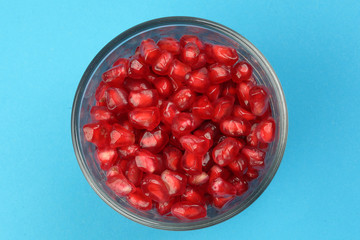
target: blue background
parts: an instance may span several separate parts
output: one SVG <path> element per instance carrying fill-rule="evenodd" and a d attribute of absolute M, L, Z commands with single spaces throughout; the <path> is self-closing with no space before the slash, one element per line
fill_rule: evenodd
<path fill-rule="evenodd" d="M 360 96 L 360 1 L 266 1 L 178 1 L 126 1 L 126 5 L 118 1 L 10 1 L 0 0 L 0 118 L 0 191 L 0 239 L 206 239 L 359 239 L 360 231 L 360 149 L 359 138 Z M 280 169 L 271 184 L 260 198 L 241 214 L 221 224 L 205 229 L 188 232 L 172 232 L 152 229 L 133 222 L 121 216 L 105 204 L 88 185 L 79 168 L 72 147 L 70 131 L 70 117 L 73 98 L 79 81 L 88 64 L 103 46 L 121 32 L 139 23 L 155 18 L 175 15 L 181 15 L 201 17 L 221 23 L 240 33 L 256 45 L 273 66 L 283 86 L 289 110 L 289 132 L 287 148 Z"/>

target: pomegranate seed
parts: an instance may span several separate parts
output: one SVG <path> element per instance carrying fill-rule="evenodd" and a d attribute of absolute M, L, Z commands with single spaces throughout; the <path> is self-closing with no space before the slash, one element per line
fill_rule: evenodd
<path fill-rule="evenodd" d="M 218 177 L 210 182 L 208 188 L 208 192 L 212 195 L 216 197 L 227 197 L 236 195 L 236 188 L 230 183 L 220 177 Z"/>
<path fill-rule="evenodd" d="M 119 165 L 118 163 L 117 165 L 113 166 L 108 170 L 106 174 L 106 178 L 109 179 L 115 176 L 115 177 L 120 174 L 120 170 L 122 174 L 122 170 Z"/>
<path fill-rule="evenodd" d="M 142 171 L 149 173 L 153 173 L 161 170 L 162 166 L 161 160 L 154 154 L 149 151 L 144 149 L 141 149 L 136 152 L 135 159 L 137 167 Z"/>
<path fill-rule="evenodd" d="M 194 92 L 188 88 L 182 88 L 175 93 L 172 98 L 173 103 L 178 107 L 180 111 L 184 111 L 189 109 L 194 102 L 196 96 Z"/>
<path fill-rule="evenodd" d="M 113 127 L 112 131 L 110 133 L 110 146 L 114 148 L 119 147 L 123 147 L 127 146 L 132 145 L 135 143 L 135 137 L 134 133 L 126 129 L 122 126 L 119 124 L 114 124 Z"/>
<path fill-rule="evenodd" d="M 185 84 L 194 91 L 200 93 L 204 93 L 207 89 L 209 85 L 208 69 L 207 71 L 207 69 L 203 67 L 203 68 L 193 71 L 185 75 Z"/>
<path fill-rule="evenodd" d="M 266 111 L 268 107 L 269 99 L 269 98 L 266 87 L 262 86 L 256 86 L 252 88 L 251 89 L 249 93 L 249 100 L 251 111 L 254 115 L 259 116 L 263 115 Z"/>
<path fill-rule="evenodd" d="M 169 69 L 169 78 L 170 76 L 173 80 L 181 82 L 184 82 L 185 78 L 185 75 L 190 72 L 191 72 L 191 67 L 183 63 L 176 59 L 174 59 L 174 60 L 170 66 Z M 175 91 L 175 88 L 174 89 Z"/>
<path fill-rule="evenodd" d="M 245 173 L 247 169 L 247 161 L 245 157 L 243 155 L 239 154 L 232 162 L 230 162 L 228 166 L 231 171 L 232 171 L 234 175 L 240 177 L 245 174 Z"/>
<path fill-rule="evenodd" d="M 206 54 L 202 53 L 200 53 L 198 57 L 198 58 L 197 62 L 191 65 L 191 68 L 194 70 L 201 68 L 205 66 L 207 62 Z"/>
<path fill-rule="evenodd" d="M 181 160 L 182 166 L 182 167 L 187 173 L 192 174 L 198 174 L 202 172 L 202 166 L 203 156 L 201 155 L 199 155 L 186 151 Z"/>
<path fill-rule="evenodd" d="M 117 165 L 119 167 L 119 171 L 120 169 L 122 173 L 125 173 L 127 168 L 128 164 L 129 161 L 124 159 L 120 159 L 120 160 Z"/>
<path fill-rule="evenodd" d="M 170 78 L 170 79 L 172 86 L 173 91 L 176 92 L 185 85 L 183 83 L 182 81 L 184 80 L 176 80 L 172 78 Z"/>
<path fill-rule="evenodd" d="M 157 211 L 160 215 L 165 215 L 171 212 L 171 208 L 177 201 L 178 203 L 178 199 L 177 197 L 174 197 L 170 198 L 170 200 L 166 202 L 160 203 L 155 202 L 155 204 Z"/>
<path fill-rule="evenodd" d="M 108 84 L 110 86 L 117 87 L 121 86 L 124 81 L 125 77 L 127 77 L 127 66 L 122 64 L 113 67 L 102 74 L 102 78 L 104 82 Z"/>
<path fill-rule="evenodd" d="M 123 159 L 128 160 L 134 158 L 136 153 L 140 148 L 141 147 L 135 144 L 129 146 L 121 147 L 117 148 L 118 153 L 118 157 L 119 155 L 120 159 Z"/>
<path fill-rule="evenodd" d="M 253 147 L 244 147 L 241 152 L 247 159 L 248 161 L 248 165 L 253 168 L 263 168 L 265 163 L 264 162 L 266 153 L 263 151 Z"/>
<path fill-rule="evenodd" d="M 215 61 L 213 51 L 213 45 L 208 43 L 205 43 L 204 47 L 204 51 L 206 55 L 206 60 L 208 64 L 212 64 L 216 62 Z"/>
<path fill-rule="evenodd" d="M 169 201 L 170 200 L 170 196 L 167 188 L 165 184 L 162 180 L 160 176 L 152 174 L 147 174 L 143 179 L 141 183 L 141 188 L 145 195 L 149 197 L 153 200 L 160 203 Z"/>
<path fill-rule="evenodd" d="M 211 154 L 209 154 L 213 151 L 210 149 L 204 156 L 202 164 L 202 168 L 204 172 L 208 172 L 214 165 L 214 163 L 211 157 Z"/>
<path fill-rule="evenodd" d="M 224 134 L 228 136 L 236 137 L 241 136 L 245 136 L 249 134 L 250 132 L 251 126 L 249 122 L 240 118 L 233 117 L 229 117 L 220 122 L 220 131 Z"/>
<path fill-rule="evenodd" d="M 161 178 L 167 187 L 170 196 L 175 196 L 182 195 L 185 191 L 186 186 L 187 182 L 187 179 L 185 175 L 180 173 L 169 170 L 162 171 Z"/>
<path fill-rule="evenodd" d="M 210 182 L 217 178 L 221 177 L 221 178 L 226 180 L 230 177 L 231 173 L 227 168 L 224 168 L 217 165 L 213 165 L 209 171 L 208 173 L 209 177 L 209 182 Z"/>
<path fill-rule="evenodd" d="M 224 140 L 214 147 L 212 154 L 212 155 L 214 162 L 220 166 L 225 166 L 229 164 L 235 157 L 239 152 L 240 149 L 238 141 L 236 139 L 229 137 L 228 137 L 224 139 Z"/>
<path fill-rule="evenodd" d="M 197 63 L 200 52 L 199 48 L 198 47 L 195 43 L 189 42 L 182 48 L 180 55 L 182 62 L 191 66 Z"/>
<path fill-rule="evenodd" d="M 106 106 L 106 91 L 109 87 L 105 82 L 101 81 L 98 86 L 95 93 L 95 98 L 98 104 L 100 104 L 100 106 Z"/>
<path fill-rule="evenodd" d="M 155 40 L 149 39 L 147 39 L 142 41 L 139 47 L 140 49 L 140 54 L 142 58 L 143 58 L 145 63 L 150 64 L 154 63 L 154 62 L 158 57 L 160 54 L 160 50 L 159 48 L 154 41 Z"/>
<path fill-rule="evenodd" d="M 160 78 L 156 78 L 156 79 L 153 83 L 155 87 L 158 92 L 160 97 L 165 98 L 169 97 L 173 92 L 173 87 L 171 83 L 170 79 L 169 79 L 165 77 L 158 77 Z"/>
<path fill-rule="evenodd" d="M 208 145 L 211 146 L 213 145 L 213 138 L 210 132 L 209 132 L 205 130 L 200 130 L 200 129 L 193 132 L 194 136 L 204 139 L 208 140 Z"/>
<path fill-rule="evenodd" d="M 133 193 L 131 193 L 127 196 L 127 200 L 129 203 L 131 205 L 137 209 L 145 211 L 148 211 L 152 209 L 152 200 L 143 193 L 140 189 L 136 189 Z"/>
<path fill-rule="evenodd" d="M 233 66 L 231 73 L 232 73 L 232 80 L 237 83 L 249 80 L 252 74 L 252 69 L 251 65 L 246 62 L 242 61 Z"/>
<path fill-rule="evenodd" d="M 248 168 L 248 169 L 245 175 L 247 181 L 251 181 L 257 178 L 258 178 L 259 174 L 258 170 L 257 170 L 253 168 Z"/>
<path fill-rule="evenodd" d="M 143 90 L 133 91 L 129 93 L 129 99 L 128 101 L 131 107 L 135 108 L 140 107 L 148 107 L 157 105 L 158 99 L 158 93 L 157 91 L 153 89 L 148 89 L 150 90 Z"/>
<path fill-rule="evenodd" d="M 173 38 L 169 37 L 165 37 L 165 38 L 160 39 L 157 44 L 158 45 L 160 49 L 167 51 L 175 55 L 181 54 L 180 53 L 180 45 L 179 41 Z"/>
<path fill-rule="evenodd" d="M 166 168 L 174 171 L 178 171 L 180 168 L 180 162 L 182 157 L 182 153 L 178 148 L 169 146 L 163 150 L 163 154 L 165 166 Z"/>
<path fill-rule="evenodd" d="M 112 67 L 114 67 L 118 65 L 123 65 L 127 68 L 125 69 L 128 69 L 129 63 L 129 59 L 127 58 L 119 58 L 113 63 Z"/>
<path fill-rule="evenodd" d="M 221 94 L 221 96 L 235 96 L 236 94 L 236 84 L 234 82 L 230 81 L 223 83 L 223 88 Z"/>
<path fill-rule="evenodd" d="M 204 49 L 204 45 L 202 41 L 196 36 L 192 35 L 183 35 L 180 39 L 180 43 L 181 47 L 185 47 L 187 44 L 191 42 L 191 43 L 195 43 L 200 50 Z"/>
<path fill-rule="evenodd" d="M 238 82 L 236 90 L 237 92 L 237 96 L 239 101 L 242 106 L 248 109 L 250 108 L 249 103 L 249 98 L 250 98 L 249 94 L 250 90 L 254 85 L 252 82 L 248 81 L 244 81 L 239 83 Z"/>
<path fill-rule="evenodd" d="M 205 201 L 204 194 L 197 189 L 193 187 L 189 186 L 187 186 L 184 193 L 181 197 L 182 202 L 183 201 L 186 201 L 201 205 L 205 204 Z"/>
<path fill-rule="evenodd" d="M 180 138 L 180 143 L 185 150 L 194 154 L 200 155 L 204 155 L 209 149 L 210 147 L 209 140 L 204 137 L 198 137 L 194 135 L 188 134 L 189 135 L 185 135 Z"/>
<path fill-rule="evenodd" d="M 171 127 L 172 133 L 176 136 L 182 136 L 188 134 L 194 130 L 195 128 L 194 116 L 192 114 L 188 113 L 178 113 L 173 119 L 173 121 Z"/>
<path fill-rule="evenodd" d="M 213 102 L 219 98 L 221 91 L 221 85 L 210 85 L 206 91 L 205 94 L 209 99 L 209 100 Z"/>
<path fill-rule="evenodd" d="M 83 130 L 85 139 L 86 141 L 94 143 L 95 145 L 99 147 L 106 146 L 108 145 L 110 140 L 109 135 L 111 130 L 111 126 L 109 124 L 105 123 L 102 124 L 98 123 L 91 123 L 83 126 Z"/>
<path fill-rule="evenodd" d="M 213 197 L 212 201 L 212 205 L 216 208 L 218 209 L 222 209 L 223 208 L 235 198 L 234 196 L 231 196 L 227 197 Z"/>
<path fill-rule="evenodd" d="M 219 63 L 212 64 L 214 65 L 209 66 L 209 78 L 211 83 L 214 84 L 218 84 L 223 83 L 230 80 L 231 79 L 231 75 L 230 70 L 227 66 Z"/>
<path fill-rule="evenodd" d="M 138 79 L 126 78 L 123 85 L 125 89 L 129 92 L 134 91 L 139 91 L 143 90 L 150 89 L 152 88 L 151 84 L 147 81 L 143 79 Z"/>
<path fill-rule="evenodd" d="M 126 91 L 124 89 L 120 88 L 108 88 L 106 91 L 106 100 L 108 109 L 111 111 L 120 113 L 125 112 L 128 110 L 128 95 Z"/>
<path fill-rule="evenodd" d="M 169 140 L 169 138 L 168 134 L 164 131 L 155 129 L 156 130 L 150 131 L 146 131 L 142 136 L 140 139 L 139 144 L 142 149 L 146 149 L 151 152 L 154 153 L 158 153 L 165 147 Z"/>
<path fill-rule="evenodd" d="M 97 121 L 107 121 L 111 122 L 115 119 L 113 115 L 107 108 L 108 107 L 100 106 L 93 106 L 91 109 L 90 113 L 92 120 Z"/>
<path fill-rule="evenodd" d="M 171 135 L 169 141 L 169 143 L 182 151 L 184 151 L 184 150 L 180 143 L 178 138 L 174 135 Z"/>
<path fill-rule="evenodd" d="M 145 80 L 150 83 L 153 83 L 158 76 L 159 75 L 157 75 L 150 70 L 145 74 Z"/>
<path fill-rule="evenodd" d="M 160 114 L 161 122 L 165 124 L 166 125 L 171 125 L 173 122 L 174 117 L 178 115 L 180 112 L 176 105 L 173 103 L 168 101 L 164 101 L 161 106 L 160 109 Z"/>
<path fill-rule="evenodd" d="M 114 193 L 121 197 L 124 196 L 126 196 L 135 191 L 135 186 L 128 180 L 126 178 L 121 171 L 118 171 L 118 173 L 110 178 L 107 179 L 106 184 Z"/>
<path fill-rule="evenodd" d="M 232 115 L 235 117 L 239 117 L 244 119 L 248 121 L 251 121 L 255 119 L 256 117 L 255 115 L 248 111 L 244 108 L 239 105 L 235 105 L 233 109 L 233 111 Z"/>
<path fill-rule="evenodd" d="M 225 46 L 219 45 L 213 45 L 212 51 L 214 59 L 217 61 L 226 65 L 230 66 L 234 65 L 237 61 L 238 60 L 238 56 L 236 50 L 233 48 Z"/>
<path fill-rule="evenodd" d="M 214 114 L 212 120 L 212 121 L 217 122 L 219 122 L 224 119 L 231 115 L 233 108 L 233 107 L 235 100 L 234 98 L 230 96 L 226 96 L 218 99 L 213 103 L 214 109 Z"/>
<path fill-rule="evenodd" d="M 248 183 L 245 179 L 239 178 L 235 176 L 234 176 L 228 181 L 235 187 L 236 191 L 236 195 L 239 196 L 245 193 L 248 189 Z"/>
<path fill-rule="evenodd" d="M 265 143 L 269 143 L 273 141 L 275 136 L 275 123 L 274 119 L 270 117 L 270 118 L 267 119 L 259 123 L 257 130 L 257 136 L 259 140 Z"/>
<path fill-rule="evenodd" d="M 119 120 L 118 124 L 122 126 L 124 128 L 132 132 L 134 131 L 134 130 L 130 122 L 126 119 L 123 119 Z"/>
<path fill-rule="evenodd" d="M 197 186 L 207 183 L 209 180 L 209 176 L 206 172 L 202 172 L 202 173 L 194 175 L 190 175 L 188 178 L 188 183 L 191 185 Z"/>
<path fill-rule="evenodd" d="M 112 167 L 116 160 L 118 156 L 118 155 L 115 149 L 109 148 L 104 148 L 102 149 L 97 149 L 96 153 L 98 161 L 99 161 L 101 169 L 105 170 L 106 171 L 110 169 Z"/>
<path fill-rule="evenodd" d="M 259 143 L 259 140 L 257 136 L 257 124 L 253 124 L 251 128 L 251 130 L 249 134 L 246 138 L 247 143 L 248 145 L 253 147 L 257 147 Z"/>
<path fill-rule="evenodd" d="M 128 161 L 127 168 L 125 171 L 125 175 L 130 182 L 134 184 L 134 186 L 139 186 L 143 176 L 143 172 L 138 168 L 134 159 Z"/>
<path fill-rule="evenodd" d="M 130 59 L 128 72 L 128 76 L 134 79 L 143 79 L 147 74 L 149 70 L 148 65 L 147 67 L 141 58 L 140 60 L 140 56 L 136 55 L 135 55 L 131 58 Z"/>
<path fill-rule="evenodd" d="M 153 63 L 152 68 L 153 72 L 159 75 L 167 75 L 172 62 L 173 62 L 174 58 L 172 54 L 170 52 L 164 51 L 159 55 L 159 56 Z"/>
<path fill-rule="evenodd" d="M 190 202 L 182 201 L 184 202 L 178 202 L 173 205 L 171 209 L 171 213 L 176 217 L 181 220 L 191 220 L 198 219 L 206 217 L 207 214 L 206 209 L 204 206 L 195 204 Z"/>
<path fill-rule="evenodd" d="M 158 108 L 154 107 L 149 107 L 145 108 L 137 108 L 129 112 L 129 115 L 128 113 L 130 123 L 135 127 L 141 129 L 145 129 L 149 131 L 151 131 L 159 125 L 160 121 L 160 114 Z"/>

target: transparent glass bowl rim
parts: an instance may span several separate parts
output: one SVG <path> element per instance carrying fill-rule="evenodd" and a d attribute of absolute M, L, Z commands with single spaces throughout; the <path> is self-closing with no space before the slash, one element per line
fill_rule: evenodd
<path fill-rule="evenodd" d="M 175 16 L 155 19 L 139 24 L 127 30 L 120 34 L 107 44 L 95 57 L 91 62 L 84 73 L 79 84 L 75 95 L 72 109 L 71 124 L 71 130 L 73 146 L 78 163 L 87 181 L 100 198 L 116 211 L 129 219 L 146 226 L 166 230 L 193 230 L 208 227 L 222 222 L 240 213 L 254 202 L 264 191 L 270 183 L 276 173 L 282 159 L 286 146 L 288 130 L 288 113 L 284 94 L 280 83 L 274 71 L 266 59 L 256 47 L 245 38 L 233 30 L 220 24 L 204 19 L 192 17 Z M 158 27 L 167 26 L 172 25 L 189 25 L 208 28 L 219 32 L 246 46 L 251 50 L 252 54 L 257 55 L 267 75 L 276 88 L 280 100 L 283 104 L 281 106 L 283 115 L 281 116 L 283 123 L 280 129 L 280 140 L 278 146 L 279 150 L 277 155 L 277 159 L 274 160 L 274 167 L 270 169 L 259 186 L 256 193 L 244 204 L 233 211 L 229 211 L 225 213 L 220 217 L 212 218 L 207 221 L 201 222 L 196 222 L 185 225 L 174 223 L 161 223 L 152 221 L 125 210 L 119 205 L 113 203 L 110 198 L 102 189 L 98 188 L 93 178 L 92 178 L 84 157 L 81 153 L 81 148 L 77 129 L 81 104 L 81 99 L 88 83 L 91 79 L 92 74 L 102 60 L 117 46 L 124 41 L 135 35 L 144 31 Z"/>

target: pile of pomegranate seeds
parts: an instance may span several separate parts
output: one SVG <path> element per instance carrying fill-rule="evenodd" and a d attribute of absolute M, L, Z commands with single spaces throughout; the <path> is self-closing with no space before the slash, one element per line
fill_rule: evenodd
<path fill-rule="evenodd" d="M 197 36 L 185 35 L 178 40 L 170 37 L 160 39 L 157 43 L 151 39 L 144 40 L 130 58 L 119 58 L 102 76 L 102 80 L 95 93 L 96 104 L 91 110 L 92 123 L 86 124 L 83 128 L 85 139 L 97 146 L 96 157 L 102 169 L 107 172 L 107 186 L 119 196 L 126 197 L 131 206 L 144 211 L 155 209 L 161 215 L 174 216 L 182 220 L 192 220 L 206 217 L 209 204 L 218 210 L 248 190 L 248 183 L 259 176 L 259 172 L 264 166 L 264 161 L 268 144 L 274 140 L 275 124 L 269 105 L 269 93 L 265 86 L 258 86 L 252 75 L 252 67 L 246 61 L 240 61 L 235 49 L 225 46 L 204 43 Z"/>

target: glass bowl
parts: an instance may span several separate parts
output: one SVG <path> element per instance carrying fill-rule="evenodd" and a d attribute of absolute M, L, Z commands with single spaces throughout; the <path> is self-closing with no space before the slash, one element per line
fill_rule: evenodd
<path fill-rule="evenodd" d="M 92 61 L 84 73 L 77 89 L 73 104 L 71 122 L 72 141 L 77 159 L 84 176 L 97 194 L 112 208 L 127 218 L 144 225 L 155 228 L 169 230 L 189 230 L 207 227 L 224 221 L 238 214 L 254 202 L 263 192 L 269 184 L 274 176 L 282 159 L 286 144 L 288 127 L 288 114 L 284 94 L 279 81 L 274 71 L 263 55 L 246 39 L 236 32 L 224 26 L 208 20 L 190 17 L 168 17 L 152 20 L 135 26 L 117 36 L 100 51 Z M 273 116 L 277 126 L 275 140 L 269 147 L 265 161 L 265 168 L 260 173 L 260 177 L 250 183 L 249 189 L 245 194 L 233 200 L 230 204 L 219 211 L 213 208 L 208 208 L 208 218 L 188 222 L 184 222 L 172 217 L 159 216 L 155 210 L 145 212 L 137 210 L 127 203 L 126 199 L 117 196 L 105 185 L 106 177 L 105 172 L 100 169 L 94 157 L 95 146 L 84 139 L 82 127 L 90 121 L 90 109 L 95 103 L 94 93 L 101 79 L 101 74 L 112 65 L 118 57 L 128 57 L 134 53 L 135 49 L 143 39 L 152 38 L 156 41 L 163 37 L 174 37 L 178 39 L 184 34 L 193 34 L 199 36 L 203 41 L 230 46 L 236 49 L 240 57 L 250 63 L 253 67 L 253 75 L 257 82 L 268 87 L 270 94 L 270 102 Z"/>

